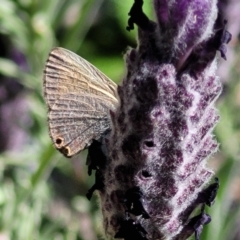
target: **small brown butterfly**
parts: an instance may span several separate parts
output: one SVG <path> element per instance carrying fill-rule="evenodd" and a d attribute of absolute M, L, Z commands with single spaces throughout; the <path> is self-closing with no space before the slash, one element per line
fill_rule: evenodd
<path fill-rule="evenodd" d="M 89 146 L 93 139 L 98 140 L 106 130 L 110 129 L 110 110 L 114 110 L 118 104 L 117 89 L 117 85 L 113 82 L 96 68 L 88 62 L 74 53 L 62 48 L 55 48 L 50 53 L 44 71 L 44 95 L 46 103 L 48 107 L 48 116 L 49 132 L 52 140 L 55 147 L 67 157 L 71 157 Z"/>

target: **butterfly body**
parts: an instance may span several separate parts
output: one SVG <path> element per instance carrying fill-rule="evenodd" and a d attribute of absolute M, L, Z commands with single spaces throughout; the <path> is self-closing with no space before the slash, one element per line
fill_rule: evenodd
<path fill-rule="evenodd" d="M 62 48 L 55 48 L 50 53 L 44 71 L 44 95 L 48 108 L 48 113 L 49 133 L 55 147 L 67 157 L 71 157 L 91 145 L 93 139 L 98 140 L 106 131 L 110 129 L 111 124 L 110 115 L 110 110 L 114 111 L 118 103 L 117 89 L 117 85 L 108 78 L 95 67 L 85 60 L 72 52 Z"/>

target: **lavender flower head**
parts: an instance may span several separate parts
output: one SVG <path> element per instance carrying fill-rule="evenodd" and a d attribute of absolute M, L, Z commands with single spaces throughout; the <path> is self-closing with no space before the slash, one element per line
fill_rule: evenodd
<path fill-rule="evenodd" d="M 212 170 L 205 166 L 207 160 L 218 148 L 218 144 L 214 138 L 212 131 L 219 119 L 218 111 L 214 108 L 214 103 L 221 92 L 221 83 L 215 73 L 217 65 L 216 54 L 218 50 L 222 57 L 226 59 L 226 45 L 230 40 L 231 36 L 225 29 L 225 21 L 220 28 L 216 23 L 217 15 L 217 0 L 154 0 L 154 7 L 158 23 L 149 20 L 142 10 L 143 0 L 136 0 L 130 12 L 128 31 L 133 29 L 135 23 L 138 27 L 139 40 L 137 49 L 131 49 L 126 53 L 127 74 L 118 90 L 120 104 L 115 112 L 111 112 L 112 122 L 112 130 L 109 137 L 106 141 L 107 163 L 95 177 L 101 178 L 102 185 L 99 192 L 101 201 L 105 234 L 110 239 L 152 240 L 169 239 L 186 239 L 193 234 L 198 240 L 203 226 L 211 221 L 210 217 L 205 211 L 205 205 L 212 206 L 219 185 L 217 177 L 214 183 L 206 186 L 214 174 Z M 197 207 L 201 212 L 193 217 L 189 217 Z"/>

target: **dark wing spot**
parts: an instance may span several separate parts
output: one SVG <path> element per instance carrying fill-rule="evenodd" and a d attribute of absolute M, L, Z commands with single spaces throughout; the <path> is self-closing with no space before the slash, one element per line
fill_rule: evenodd
<path fill-rule="evenodd" d="M 70 154 L 71 152 L 69 147 L 63 147 L 60 149 L 59 150 L 63 155 L 67 157 L 71 157 Z"/>
<path fill-rule="evenodd" d="M 57 145 L 62 145 L 63 141 L 63 139 L 61 138 L 57 138 L 55 142 Z"/>

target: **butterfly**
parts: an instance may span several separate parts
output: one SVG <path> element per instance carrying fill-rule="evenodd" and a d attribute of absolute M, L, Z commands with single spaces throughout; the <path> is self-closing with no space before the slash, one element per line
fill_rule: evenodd
<path fill-rule="evenodd" d="M 57 48 L 53 49 L 50 53 L 45 66 L 43 82 L 44 96 L 48 109 L 48 123 L 50 136 L 55 147 L 66 157 L 71 157 L 90 146 L 93 140 L 99 140 L 104 133 L 111 128 L 110 110 L 115 110 L 118 104 L 117 85 L 95 67 L 87 61 L 74 53 L 63 48 Z"/>

